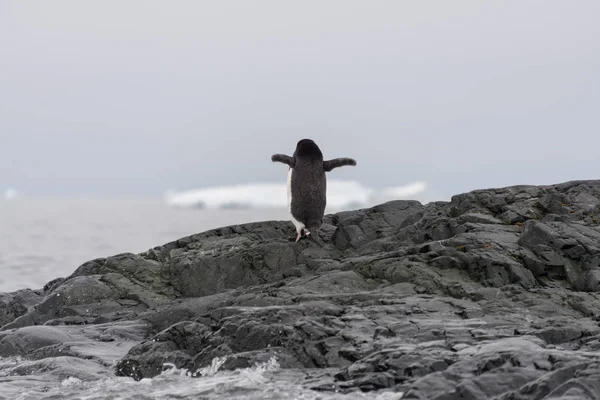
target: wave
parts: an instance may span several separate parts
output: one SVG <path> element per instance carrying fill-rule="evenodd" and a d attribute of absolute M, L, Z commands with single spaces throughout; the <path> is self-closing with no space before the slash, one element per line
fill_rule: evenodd
<path fill-rule="evenodd" d="M 353 399 L 396 400 L 402 397 L 403 392 L 382 391 L 378 393 L 357 391 L 341 394 L 336 391 L 315 391 L 302 381 L 307 379 L 307 373 L 301 370 L 290 368 L 282 368 L 274 356 L 264 362 L 256 362 L 252 366 L 230 370 L 219 369 L 227 357 L 213 359 L 212 364 L 195 372 L 182 368 L 178 368 L 172 363 L 163 363 L 163 372 L 152 378 L 144 378 L 138 381 L 123 377 L 110 377 L 93 381 L 86 381 L 70 376 L 58 384 L 46 384 L 43 391 L 28 391 L 25 396 L 16 398 L 30 398 L 33 393 L 45 398 L 82 399 L 115 398 L 140 398 L 140 392 L 145 399 L 184 398 L 204 398 L 208 399 L 225 398 L 235 400 L 274 398 L 297 399 L 312 399 L 319 398 L 325 400 Z M 23 388 L 15 385 L 14 393 L 23 392 Z"/>
<path fill-rule="evenodd" d="M 217 208 L 287 208 L 287 189 L 285 183 L 247 183 L 236 185 L 211 187 L 181 191 L 169 190 L 164 193 L 164 200 L 169 206 L 178 207 Z M 382 190 L 377 190 L 366 186 L 357 181 L 351 180 L 337 180 L 333 179 L 327 181 L 327 208 L 337 210 L 370 206 L 384 201 L 397 199 L 408 200 L 421 200 L 427 187 L 426 182 L 418 181 L 406 185 L 386 188 Z"/>

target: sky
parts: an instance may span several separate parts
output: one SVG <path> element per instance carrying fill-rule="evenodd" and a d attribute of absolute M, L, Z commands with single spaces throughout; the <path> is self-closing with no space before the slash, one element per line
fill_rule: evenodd
<path fill-rule="evenodd" d="M 598 179 L 600 168 L 600 2 L 595 0 L 571 2 L 544 0 L 490 2 L 472 1 L 409 2 L 405 1 L 168 1 L 0 1 L 0 189 L 11 187 L 30 195 L 97 193 L 158 195 L 169 189 L 181 190 L 249 182 L 285 182 L 286 166 L 270 162 L 271 153 L 293 153 L 297 140 L 313 138 L 327 158 L 354 157 L 359 165 L 333 170 L 329 178 L 356 180 L 374 189 L 422 181 L 442 196 L 483 188 L 523 184 L 549 184 L 578 179 Z"/>

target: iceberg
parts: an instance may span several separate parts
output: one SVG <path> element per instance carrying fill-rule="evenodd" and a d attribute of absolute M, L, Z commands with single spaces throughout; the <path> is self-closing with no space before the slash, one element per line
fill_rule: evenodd
<path fill-rule="evenodd" d="M 12 188 L 8 188 L 4 190 L 3 197 L 8 200 L 14 199 L 19 196 L 19 192 L 16 190 Z"/>
<path fill-rule="evenodd" d="M 286 188 L 285 184 L 266 183 L 249 183 L 245 184 L 226 186 L 212 187 L 200 189 L 195 189 L 177 192 L 172 190 L 166 192 L 164 198 L 167 204 L 172 206 L 179 207 L 220 208 L 261 208 L 286 207 L 287 202 L 286 197 Z"/>
<path fill-rule="evenodd" d="M 257 182 L 234 185 L 211 187 L 179 191 L 169 190 L 164 193 L 164 201 L 170 206 L 175 207 L 221 209 L 276 208 L 287 208 L 287 189 L 285 183 L 277 183 Z M 381 200 L 404 199 L 416 199 L 427 187 L 425 182 L 417 181 L 404 186 L 390 187 L 379 191 L 368 187 L 355 180 L 338 180 L 332 179 L 327 181 L 327 207 L 328 211 L 372 206 Z"/>
<path fill-rule="evenodd" d="M 424 192 L 427 187 L 427 183 L 422 181 L 418 181 L 407 185 L 387 188 L 382 191 L 382 195 L 388 197 L 397 198 L 401 198 L 412 197 Z"/>

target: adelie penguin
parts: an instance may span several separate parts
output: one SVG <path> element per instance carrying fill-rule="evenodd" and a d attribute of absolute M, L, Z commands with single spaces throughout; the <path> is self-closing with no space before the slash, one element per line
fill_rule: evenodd
<path fill-rule="evenodd" d="M 298 142 L 292 157 L 282 154 L 274 154 L 271 158 L 272 162 L 280 162 L 289 165 L 287 184 L 288 209 L 297 232 L 296 243 L 300 240 L 304 231 L 307 236 L 311 235 L 316 242 L 321 244 L 318 234 L 318 230 L 321 226 L 326 206 L 326 172 L 330 172 L 335 168 L 345 166 L 356 166 L 356 160 L 349 158 L 337 158 L 326 161 L 323 160 L 322 152 L 314 141 L 309 139 L 303 139 Z"/>

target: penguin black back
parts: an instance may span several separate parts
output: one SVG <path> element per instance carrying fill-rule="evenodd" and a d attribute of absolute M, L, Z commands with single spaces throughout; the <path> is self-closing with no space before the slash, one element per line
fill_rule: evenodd
<path fill-rule="evenodd" d="M 296 241 L 300 240 L 303 230 L 308 235 L 314 232 L 313 238 L 318 241 L 318 230 L 322 224 L 326 203 L 326 173 L 335 168 L 347 165 L 356 165 L 356 161 L 350 158 L 340 158 L 324 161 L 322 152 L 313 140 L 303 139 L 298 142 L 292 157 L 282 154 L 275 154 L 270 158 L 274 162 L 280 162 L 289 165 L 288 180 L 288 205 L 292 221 L 296 228 L 297 234 Z"/>
<path fill-rule="evenodd" d="M 325 171 L 323 165 L 323 156 L 321 151 L 314 141 L 307 139 L 303 139 L 298 142 L 294 154 L 295 164 L 291 176 L 291 202 L 290 211 L 293 217 L 304 224 L 306 228 L 309 232 L 316 231 L 321 226 L 325 208 L 326 208 L 326 180 Z"/>

